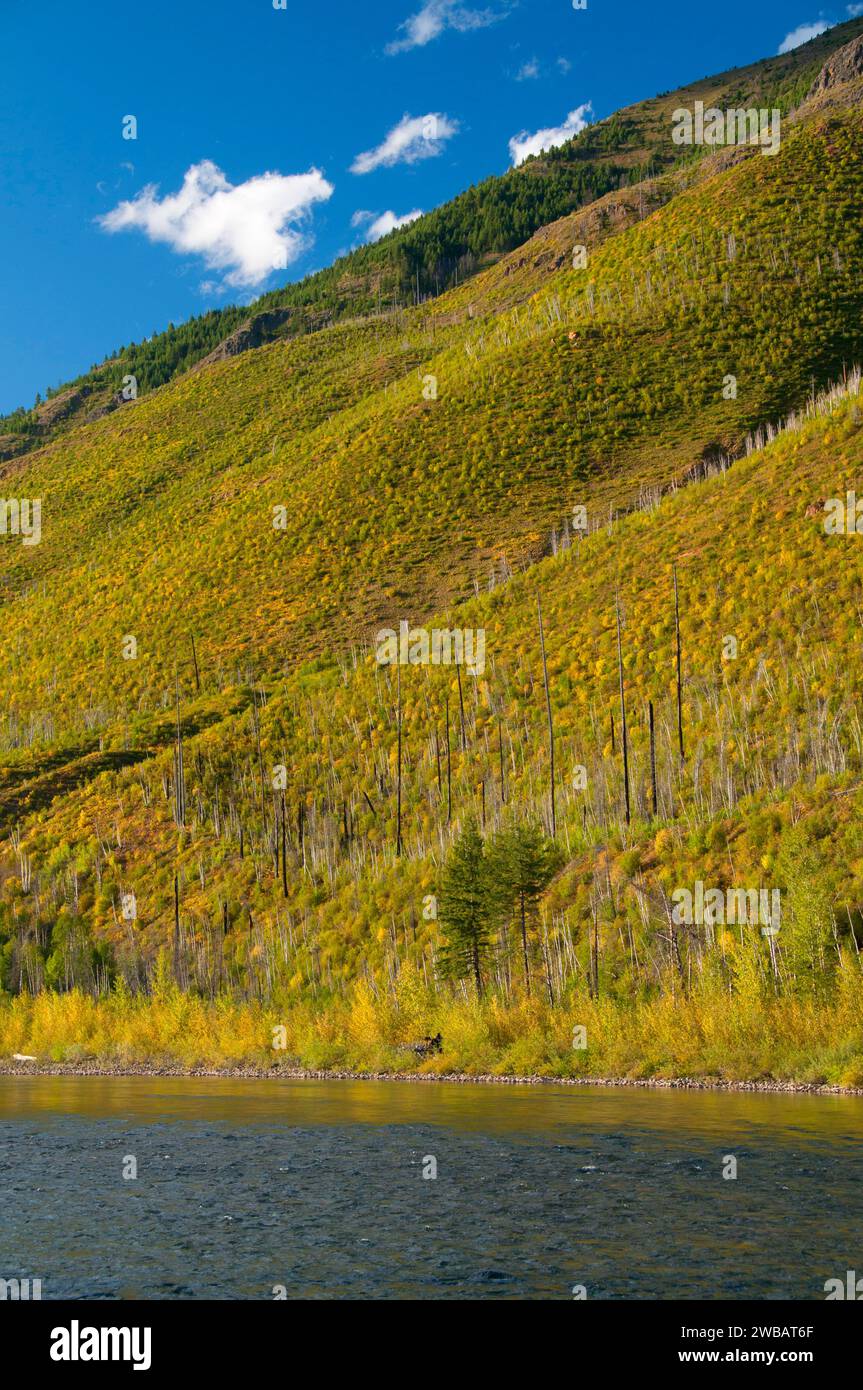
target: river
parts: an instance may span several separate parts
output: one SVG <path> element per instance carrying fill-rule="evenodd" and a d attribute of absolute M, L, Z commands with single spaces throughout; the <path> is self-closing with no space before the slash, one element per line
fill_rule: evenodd
<path fill-rule="evenodd" d="M 42 1298 L 126 1299 L 267 1298 L 454 1299 L 605 1299 L 824 1299 L 824 1281 L 863 1266 L 862 1100 L 855 1098 L 620 1088 L 534 1087 L 382 1082 L 0 1076 L 0 1278 L 42 1279 Z"/>

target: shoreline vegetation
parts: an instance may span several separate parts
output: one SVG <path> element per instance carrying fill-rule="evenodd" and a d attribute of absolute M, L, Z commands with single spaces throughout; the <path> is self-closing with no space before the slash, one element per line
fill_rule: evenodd
<path fill-rule="evenodd" d="M 516 1084 L 582 1084 L 863 1095 L 860 994 L 848 971 L 833 999 L 716 995 L 711 989 L 656 996 L 639 1001 L 576 996 L 554 1006 L 537 995 L 479 999 L 465 991 L 445 996 L 424 988 L 421 978 L 405 970 L 392 997 L 380 997 L 363 981 L 338 1000 L 285 1004 L 188 995 L 168 982 L 153 995 L 132 995 L 122 987 L 98 998 L 81 991 L 0 996 L 0 1074 L 203 1076 L 284 1079 L 364 1079 Z M 440 1032 L 441 1052 L 423 1050 L 422 1042 Z"/>

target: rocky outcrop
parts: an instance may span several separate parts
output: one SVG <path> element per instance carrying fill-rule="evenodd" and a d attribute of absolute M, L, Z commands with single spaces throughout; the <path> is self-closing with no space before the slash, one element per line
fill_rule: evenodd
<path fill-rule="evenodd" d="M 305 332 L 316 332 L 331 326 L 333 322 L 332 314 L 326 311 L 317 311 L 309 307 L 299 309 L 287 308 L 264 311 L 247 319 L 209 354 L 193 367 L 193 371 L 281 339 L 286 339 Z"/>
<path fill-rule="evenodd" d="M 296 312 L 290 309 L 275 309 L 260 313 L 246 320 L 208 355 L 198 363 L 198 367 L 203 367 L 261 346 L 285 334 Z"/>
<path fill-rule="evenodd" d="M 90 393 L 90 388 L 85 386 L 78 388 L 71 388 L 56 395 L 37 407 L 35 413 L 37 422 L 37 426 L 40 431 L 47 431 L 75 412 L 84 400 Z"/>
<path fill-rule="evenodd" d="M 131 403 L 129 398 L 124 395 L 122 389 L 113 395 L 106 401 L 86 416 L 86 423 L 90 423 L 100 419 L 124 405 Z"/>
<path fill-rule="evenodd" d="M 808 95 L 809 99 L 816 97 L 834 88 L 863 77 L 863 34 L 832 54 L 821 70 Z"/>

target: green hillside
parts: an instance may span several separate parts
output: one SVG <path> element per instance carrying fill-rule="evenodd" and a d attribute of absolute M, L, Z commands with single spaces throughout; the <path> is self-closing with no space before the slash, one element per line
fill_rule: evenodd
<path fill-rule="evenodd" d="M 1 916 L 0 1051 L 272 1060 L 269 1028 L 284 1024 L 288 1057 L 305 1065 L 407 1067 L 412 1038 L 441 1031 L 446 1046 L 426 1067 L 555 1072 L 662 1071 L 861 1082 L 863 862 L 859 537 L 825 529 L 825 502 L 857 488 L 863 457 L 860 411 L 863 110 L 856 78 L 801 105 L 774 159 L 741 147 L 658 173 L 543 227 L 524 245 L 426 304 L 369 313 L 209 364 L 6 465 L 6 494 L 42 499 L 41 543 L 6 536 L 1 552 L 0 675 L 6 697 L 0 736 Z M 774 938 L 754 923 L 679 924 L 671 914 L 675 893 L 699 882 L 719 891 L 781 894 L 782 928 Z M 485 665 L 381 664 L 375 634 L 401 625 L 483 633 Z M 796 62 L 746 71 L 759 92 L 810 90 L 813 74 Z M 466 901 L 483 934 L 468 952 L 462 932 Z"/>
<path fill-rule="evenodd" d="M 369 652 L 304 667 L 282 681 L 182 702 L 185 815 L 177 813 L 174 750 L 133 761 L 119 728 L 96 776 L 32 815 L 11 840 L 5 888 L 6 985 L 103 988 L 111 974 L 133 991 L 175 976 L 184 990 L 204 996 L 225 987 L 238 999 L 269 999 L 273 1019 L 322 1010 L 303 1059 L 314 1064 L 398 1063 L 398 1046 L 420 1022 L 430 1030 L 464 1005 L 432 990 L 441 926 L 424 916 L 453 836 L 473 814 L 490 840 L 508 826 L 551 816 L 548 744 L 536 602 L 541 595 L 556 754 L 555 817 L 563 864 L 542 902 L 527 948 L 538 995 L 520 1023 L 544 1032 L 520 1040 L 505 1004 L 520 997 L 522 963 L 510 939 L 518 918 L 502 920 L 493 973 L 501 1014 L 499 1048 L 488 1016 L 468 1036 L 483 1039 L 478 1065 L 583 1068 L 585 1059 L 564 1056 L 566 1030 L 604 1000 L 610 1034 L 599 1061 L 621 1044 L 610 1022 L 621 1002 L 683 996 L 690 1023 L 703 1015 L 718 1034 L 687 1036 L 688 1065 L 732 1076 L 746 1052 L 751 1011 L 767 1027 L 779 996 L 791 1012 L 774 1020 L 781 1040 L 807 1022 L 792 1059 L 807 1058 L 806 1077 L 859 1080 L 860 979 L 857 952 L 863 930 L 863 842 L 860 831 L 860 662 L 852 658 L 862 599 L 856 537 L 825 534 L 823 496 L 843 497 L 859 475 L 863 446 L 856 376 L 846 397 L 819 404 L 819 414 L 763 449 L 592 536 L 446 616 L 448 626 L 484 630 L 488 660 L 481 678 L 453 668 L 404 667 L 401 675 L 402 853 L 397 855 L 398 708 L 395 675 Z M 669 934 L 667 910 L 674 888 L 701 880 L 711 886 L 779 887 L 784 899 L 778 974 L 758 929 Z M 626 825 L 615 626 L 620 599 L 632 823 Z M 685 760 L 678 755 L 672 566 L 677 566 L 680 600 Z M 363 1041 L 354 1018 L 365 997 L 386 1003 L 386 1020 Z M 710 1009 L 736 989 L 741 995 L 736 1039 Z M 647 703 L 654 703 L 658 805 L 652 812 Z M 675 1062 L 663 1033 L 639 1067 Z M 149 736 L 168 744 L 172 717 L 168 711 Z M 396 1007 L 401 987 L 420 991 L 405 1014 Z M 122 919 L 122 902 L 133 893 L 135 922 Z M 760 1054 L 775 1067 L 774 1046 L 764 1037 Z M 13 1018 L 21 1024 L 34 1016 L 21 1004 Z M 250 1052 L 266 1054 L 261 1030 Z"/>
<path fill-rule="evenodd" d="M 357 320 L 217 363 L 24 458 L 8 476 L 19 496 L 42 498 L 42 540 L 38 546 L 4 545 L 1 574 L 7 598 L 0 627 L 0 678 L 16 717 L 33 710 L 63 737 L 128 711 L 157 708 L 194 636 L 207 680 L 231 680 L 349 645 L 398 613 L 420 619 L 487 580 L 536 557 L 578 503 L 597 521 L 697 468 L 704 457 L 738 446 L 750 429 L 804 400 L 810 391 L 863 355 L 861 112 L 854 108 L 797 124 L 771 160 L 753 150 L 672 193 L 657 212 L 590 247 L 588 270 L 574 270 L 565 253 L 576 229 L 565 222 L 550 229 L 564 262 L 523 304 L 498 309 L 500 269 L 489 270 L 471 285 L 472 318 L 461 289 L 398 316 Z M 516 252 L 507 283 L 533 289 L 533 261 Z M 137 659 L 124 659 L 124 636 L 137 638 Z M 43 633 L 63 630 L 62 642 L 45 643 Z"/>

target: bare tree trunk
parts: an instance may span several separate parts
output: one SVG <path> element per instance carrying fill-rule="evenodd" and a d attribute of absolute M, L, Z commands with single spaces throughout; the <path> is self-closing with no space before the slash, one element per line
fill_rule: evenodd
<path fill-rule="evenodd" d="M 439 734 L 436 725 L 435 730 L 435 751 L 436 761 L 437 781 L 439 800 L 442 796 L 442 785 L 441 760 Z"/>
<path fill-rule="evenodd" d="M 175 666 L 176 725 L 175 780 L 175 818 L 177 825 L 181 826 L 185 825 L 185 787 L 183 745 L 180 711 L 180 700 L 178 674 Z"/>
<path fill-rule="evenodd" d="M 501 804 L 506 805 L 506 789 L 504 767 L 504 761 L 502 737 L 502 722 L 499 716 L 498 721 L 498 729 L 500 786 Z"/>
<path fill-rule="evenodd" d="M 179 897 L 179 885 L 178 876 L 175 872 L 174 879 L 174 923 L 173 946 L 173 973 L 176 983 L 180 986 L 180 966 L 179 962 L 180 940 Z"/>
<path fill-rule="evenodd" d="M 549 687 L 543 625 L 540 596 L 537 596 L 538 618 L 546 704 L 548 725 L 550 768 L 551 833 L 553 839 L 556 834 L 555 779 L 553 718 Z"/>
<path fill-rule="evenodd" d="M 623 753 L 625 805 L 625 823 L 629 826 L 631 817 L 628 754 L 628 739 L 623 674 L 620 615 L 619 600 L 616 601 L 617 642 L 619 677 L 619 689 L 621 712 L 621 726 Z"/>
<path fill-rule="evenodd" d="M 594 997 L 598 1000 L 600 991 L 599 982 L 599 944 L 598 913 L 594 904 L 593 922 L 594 930 L 594 948 L 593 952 L 594 962 Z"/>
<path fill-rule="evenodd" d="M 526 925 L 526 918 L 525 895 L 521 891 L 520 896 L 521 930 L 523 953 L 523 958 L 526 992 L 529 998 L 531 994 L 531 982 L 527 942 Z"/>
<path fill-rule="evenodd" d="M 397 834 L 396 855 L 401 857 L 402 849 L 401 822 L 402 802 L 402 718 L 401 695 L 401 666 L 400 661 L 397 666 L 397 742 L 398 746 L 397 761 Z"/>
<path fill-rule="evenodd" d="M 258 757 L 260 784 L 260 805 L 262 821 L 262 841 L 266 841 L 267 833 L 267 823 L 264 781 L 264 775 L 260 729 L 257 705 L 257 695 L 253 690 L 253 708 L 254 728 Z"/>
<path fill-rule="evenodd" d="M 652 795 L 652 813 L 655 819 L 658 814 L 658 802 L 656 768 L 655 728 L 653 701 L 649 701 L 650 760 Z"/>
<path fill-rule="evenodd" d="M 685 754 L 682 715 L 682 676 L 681 643 L 679 613 L 679 598 L 676 566 L 673 571 L 675 610 L 676 656 L 676 671 L 677 705 L 679 748 L 681 761 L 685 760 Z"/>
<path fill-rule="evenodd" d="M 281 808 L 281 843 L 282 865 L 282 875 L 283 897 L 288 899 L 287 867 L 286 854 L 287 832 L 286 825 L 287 811 L 285 794 L 282 791 Z"/>
<path fill-rule="evenodd" d="M 451 757 L 450 734 L 449 707 L 449 695 L 447 691 L 445 698 L 446 749 L 447 779 L 447 824 L 451 823 L 452 813 Z"/>

